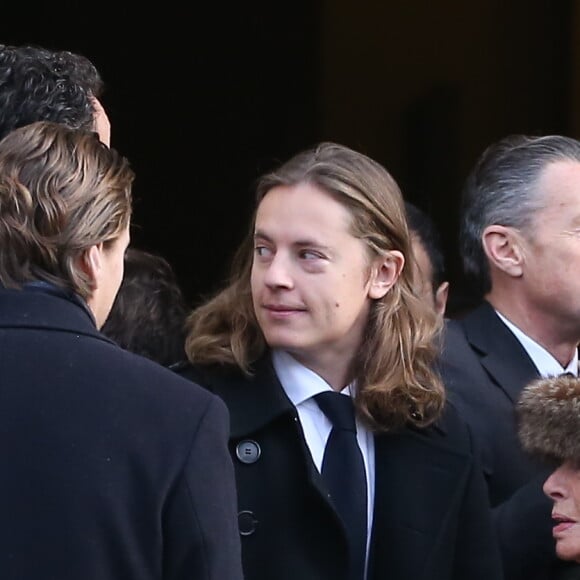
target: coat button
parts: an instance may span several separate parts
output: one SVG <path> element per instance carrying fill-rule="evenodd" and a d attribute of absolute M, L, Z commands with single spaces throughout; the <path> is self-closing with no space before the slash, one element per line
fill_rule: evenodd
<path fill-rule="evenodd" d="M 236 447 L 236 456 L 242 463 L 249 464 L 255 463 L 259 458 L 261 454 L 261 449 L 258 443 L 252 440 L 245 440 L 238 443 Z"/>
<path fill-rule="evenodd" d="M 254 515 L 255 514 L 251 511 L 246 510 L 239 512 L 238 517 L 239 532 L 241 536 L 247 536 L 251 535 L 255 532 L 258 522 Z"/>

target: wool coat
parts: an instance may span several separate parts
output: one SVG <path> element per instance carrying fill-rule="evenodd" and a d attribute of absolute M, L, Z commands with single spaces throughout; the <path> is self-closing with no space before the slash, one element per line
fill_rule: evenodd
<path fill-rule="evenodd" d="M 0 482 L 0 579 L 10 580 L 242 580 L 233 467 L 227 450 L 228 414 L 222 400 L 151 361 L 122 350 L 97 331 L 92 316 L 81 301 L 52 287 L 17 290 L 0 289 L 0 456 L 2 463 Z"/>
<path fill-rule="evenodd" d="M 227 403 L 231 420 L 230 452 L 234 461 L 238 488 L 239 520 L 245 580 L 347 580 L 348 554 L 344 527 L 328 496 L 323 480 L 310 455 L 296 410 L 286 395 L 267 355 L 257 363 L 251 378 L 232 368 L 191 366 L 179 372 L 219 395 Z M 375 497 L 368 580 L 501 580 L 502 574 L 481 470 L 477 463 L 469 430 L 451 407 L 437 425 L 424 429 L 405 428 L 396 432 L 375 436 Z"/>

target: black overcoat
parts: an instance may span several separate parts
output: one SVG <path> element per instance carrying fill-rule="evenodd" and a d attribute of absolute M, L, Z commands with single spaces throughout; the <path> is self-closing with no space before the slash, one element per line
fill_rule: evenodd
<path fill-rule="evenodd" d="M 91 316 L 79 301 L 72 300 L 55 290 L 1 290 L 0 295 L 0 579 L 5 580 L 238 580 L 242 579 L 233 467 L 227 448 L 228 415 L 222 400 L 147 359 L 123 351 L 97 331 Z"/>
<path fill-rule="evenodd" d="M 295 408 L 287 397 L 267 356 L 256 365 L 254 377 L 249 378 L 236 371 L 213 367 L 190 367 L 180 372 L 222 396 L 230 411 L 231 425 L 230 451 L 234 460 L 238 487 L 240 533 L 242 537 L 242 553 L 246 580 L 346 580 L 347 558 L 346 538 L 341 521 L 330 502 L 321 477 L 311 458 Z M 377 435 L 375 439 L 375 504 L 368 580 L 498 580 L 502 578 L 498 552 L 481 472 L 474 459 L 471 437 L 466 426 L 450 408 L 439 425 L 423 430 L 406 428 L 397 433 Z"/>

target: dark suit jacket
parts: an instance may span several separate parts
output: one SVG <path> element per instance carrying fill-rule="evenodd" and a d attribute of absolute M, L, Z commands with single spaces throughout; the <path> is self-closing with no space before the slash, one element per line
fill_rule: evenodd
<path fill-rule="evenodd" d="M 249 379 L 234 370 L 194 367 L 181 372 L 220 395 L 230 409 L 231 425 L 230 449 L 235 463 L 240 511 L 239 520 L 246 580 L 345 580 L 348 567 L 345 533 L 338 516 L 330 502 L 321 477 L 311 458 L 295 408 L 286 396 L 267 357 L 257 363 L 254 377 Z M 424 430 L 405 429 L 395 434 L 382 434 L 375 437 L 376 480 L 374 517 L 368 580 L 497 580 L 502 577 L 481 470 L 474 462 L 470 434 L 464 424 L 450 408 L 441 425 Z"/>
<path fill-rule="evenodd" d="M 472 428 L 482 455 L 482 462 L 505 566 L 507 580 L 526 579 L 548 580 L 559 577 L 561 564 L 556 561 L 551 530 L 551 503 L 542 492 L 542 485 L 552 466 L 536 463 L 523 452 L 518 441 L 514 406 L 524 385 L 539 376 L 539 372 L 519 341 L 497 315 L 489 303 L 485 302 L 462 319 L 447 321 L 441 369 L 451 399 Z"/>
<path fill-rule="evenodd" d="M 87 309 L 57 291 L 15 290 L 0 292 L 0 456 L 2 464 L 0 480 L 0 576 L 3 580 L 240 580 L 242 576 L 233 467 L 227 449 L 228 415 L 220 399 L 152 362 L 122 350 L 98 332 Z"/>

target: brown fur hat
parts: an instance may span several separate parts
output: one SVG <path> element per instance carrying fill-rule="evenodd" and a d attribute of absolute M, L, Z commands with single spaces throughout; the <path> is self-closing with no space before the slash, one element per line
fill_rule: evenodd
<path fill-rule="evenodd" d="M 519 436 L 524 449 L 530 454 L 559 462 L 569 460 L 580 461 L 580 379 L 573 376 L 562 376 L 536 380 L 527 385 L 522 392 L 516 408 Z"/>

